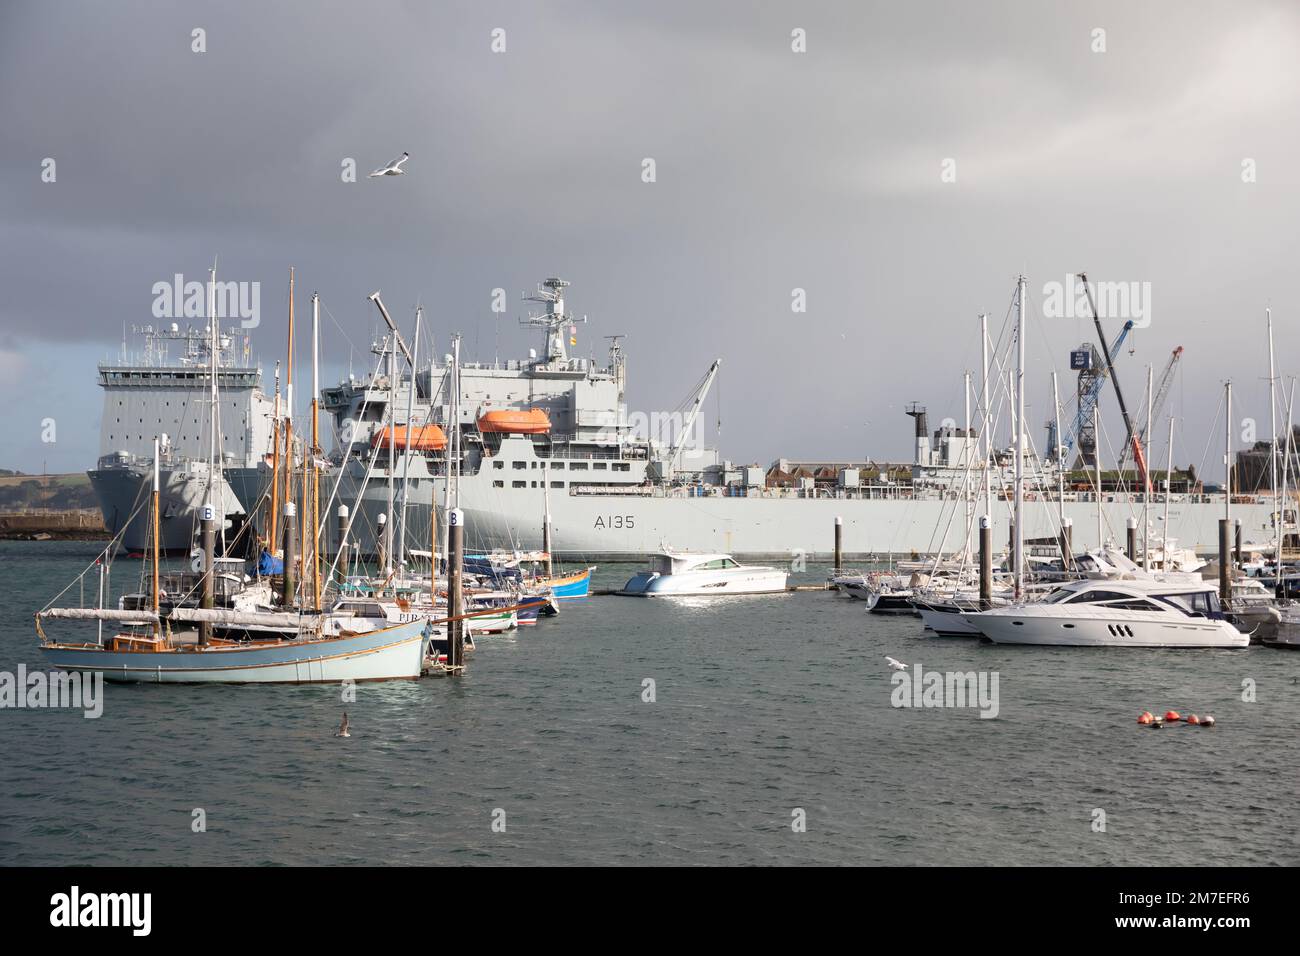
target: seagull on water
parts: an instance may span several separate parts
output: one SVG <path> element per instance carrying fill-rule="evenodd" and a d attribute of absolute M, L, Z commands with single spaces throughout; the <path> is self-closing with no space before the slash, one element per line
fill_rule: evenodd
<path fill-rule="evenodd" d="M 348 738 L 350 737 L 348 716 L 346 710 L 343 714 L 341 723 L 339 728 L 335 735 L 337 737 Z"/>
<path fill-rule="evenodd" d="M 891 669 L 900 671 L 907 669 L 908 665 L 901 662 L 887 655 L 886 659 L 889 663 Z"/>
<path fill-rule="evenodd" d="M 409 152 L 404 152 L 400 157 L 392 161 L 388 164 L 370 173 L 368 178 L 384 176 L 389 176 L 404 175 L 404 170 L 400 167 L 409 160 Z"/>

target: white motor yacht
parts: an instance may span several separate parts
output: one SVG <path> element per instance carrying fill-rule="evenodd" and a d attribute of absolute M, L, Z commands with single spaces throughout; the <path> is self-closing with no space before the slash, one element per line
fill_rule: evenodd
<path fill-rule="evenodd" d="M 632 577 L 619 594 L 639 596 L 703 596 L 744 594 L 784 593 L 787 589 L 787 572 L 778 568 L 742 565 L 728 554 L 684 552 L 666 550 L 652 556 L 650 569 Z"/>
<path fill-rule="evenodd" d="M 1224 616 L 1215 587 L 1206 583 L 1195 584 L 1146 580 L 1089 579 L 1066 583 L 1039 602 L 1006 606 L 962 615 L 992 643 L 1061 646 L 1225 648 L 1248 647 L 1251 635 L 1239 631 Z"/>

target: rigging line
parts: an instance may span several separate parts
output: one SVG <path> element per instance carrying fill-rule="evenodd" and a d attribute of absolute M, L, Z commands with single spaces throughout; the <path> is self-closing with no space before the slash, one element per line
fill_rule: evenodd
<path fill-rule="evenodd" d="M 138 492 L 136 508 L 109 542 L 80 574 L 70 582 L 41 608 L 42 612 L 49 609 L 68 591 L 106 556 L 109 550 L 116 547 L 122 540 L 130 524 L 150 500 L 152 492 L 148 498 L 142 494 L 144 486 L 143 482 L 141 486 L 142 491 Z"/>

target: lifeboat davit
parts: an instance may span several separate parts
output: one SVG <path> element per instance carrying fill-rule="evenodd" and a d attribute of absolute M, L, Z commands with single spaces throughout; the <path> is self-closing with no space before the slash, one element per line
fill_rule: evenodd
<path fill-rule="evenodd" d="M 441 451 L 447 447 L 447 436 L 441 427 L 435 424 L 413 427 L 397 426 L 392 436 L 392 441 L 397 449 L 423 451 Z M 390 439 L 390 427 L 385 427 L 375 433 L 372 439 L 372 447 L 387 447 Z"/>
<path fill-rule="evenodd" d="M 478 426 L 481 432 L 488 433 L 547 434 L 551 429 L 551 424 L 545 411 L 541 409 L 511 410 L 503 409 L 488 412 L 478 419 Z"/>

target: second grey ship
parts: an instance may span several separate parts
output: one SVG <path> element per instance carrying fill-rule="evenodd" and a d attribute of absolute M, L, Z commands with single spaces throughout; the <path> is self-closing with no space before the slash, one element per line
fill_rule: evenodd
<path fill-rule="evenodd" d="M 143 353 L 129 355 L 125 342 L 117 361 L 99 364 L 99 384 L 105 390 L 97 467 L 88 472 L 110 534 L 123 533 L 122 546 L 129 552 L 145 552 L 148 541 L 148 510 L 155 435 L 161 442 L 160 543 L 167 552 L 188 552 L 193 545 L 199 510 L 209 486 L 211 329 L 172 325 L 135 327 L 132 331 L 144 340 Z M 222 515 L 246 513 L 257 504 L 271 474 L 265 458 L 271 452 L 273 403 L 261 388 L 261 369 L 249 362 L 249 340 L 244 330 L 232 327 L 217 334 L 217 352 L 221 464 L 211 497 Z M 179 355 L 171 355 L 171 346 L 178 346 Z"/>

